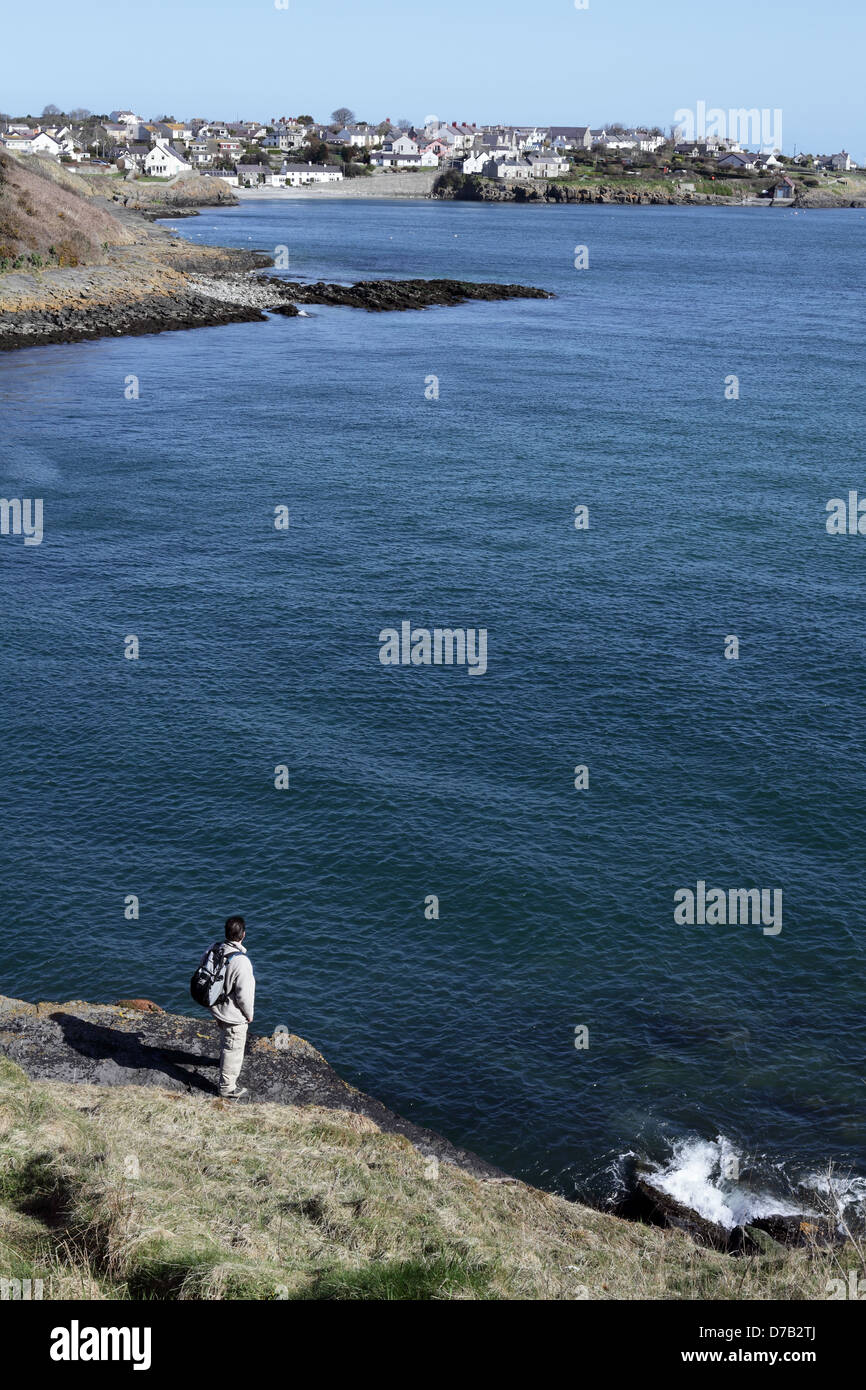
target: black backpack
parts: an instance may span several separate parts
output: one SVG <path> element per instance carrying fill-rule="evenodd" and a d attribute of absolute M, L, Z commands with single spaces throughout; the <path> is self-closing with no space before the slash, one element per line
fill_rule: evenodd
<path fill-rule="evenodd" d="M 226 968 L 229 960 L 243 953 L 236 951 L 229 951 L 228 943 L 220 942 L 212 946 L 190 979 L 190 994 L 195 1002 L 207 1008 L 213 1007 L 221 1002 L 225 997 L 225 984 Z"/>

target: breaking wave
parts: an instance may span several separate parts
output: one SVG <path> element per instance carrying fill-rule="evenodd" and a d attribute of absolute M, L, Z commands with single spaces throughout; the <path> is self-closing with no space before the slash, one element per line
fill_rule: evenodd
<path fill-rule="evenodd" d="M 764 1218 L 806 1216 L 827 1218 L 841 1229 L 862 1229 L 866 1218 L 866 1177 L 843 1172 L 830 1163 L 825 1171 L 805 1170 L 797 1174 L 788 1163 L 747 1154 L 723 1134 L 710 1141 L 693 1135 L 671 1140 L 669 1154 L 661 1160 L 649 1161 L 632 1151 L 621 1156 L 612 1175 L 616 1194 L 611 1199 L 615 1204 L 624 1190 L 632 1186 L 634 1169 L 639 1169 L 644 1179 L 654 1188 L 703 1219 L 730 1231 Z"/>

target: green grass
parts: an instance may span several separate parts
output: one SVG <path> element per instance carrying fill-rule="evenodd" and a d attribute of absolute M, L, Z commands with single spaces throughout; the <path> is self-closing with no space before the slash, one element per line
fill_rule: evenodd
<path fill-rule="evenodd" d="M 261 1104 L 230 1108 L 213 1099 L 152 1088 L 33 1083 L 12 1063 L 0 1057 L 0 1276 L 43 1280 L 46 1298 L 190 1300 L 352 1300 L 793 1299 L 825 1298 L 828 1279 L 866 1270 L 862 1252 L 772 1248 L 766 1255 L 737 1259 L 696 1245 L 684 1233 L 641 1226 L 523 1185 L 482 1182 L 443 1162 L 436 1173 L 403 1136 L 382 1133 L 372 1121 L 350 1112 Z"/>
<path fill-rule="evenodd" d="M 303 1294 L 304 1299 L 324 1300 L 427 1301 L 459 1298 L 486 1299 L 495 1297 L 492 1288 L 493 1270 L 485 1266 L 453 1258 L 398 1260 L 371 1263 L 362 1270 L 352 1271 L 336 1268 L 320 1274 Z"/>
<path fill-rule="evenodd" d="M 695 184 L 695 191 L 704 194 L 714 196 L 734 197 L 735 193 L 731 185 L 720 181 L 707 178 L 699 178 L 694 180 Z"/>

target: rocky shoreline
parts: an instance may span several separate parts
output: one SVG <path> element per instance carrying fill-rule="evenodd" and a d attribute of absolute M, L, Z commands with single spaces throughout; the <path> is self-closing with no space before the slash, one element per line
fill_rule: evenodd
<path fill-rule="evenodd" d="M 837 198 L 822 190 L 799 192 L 796 198 L 775 204 L 770 197 L 758 198 L 745 189 L 742 196 L 732 197 L 715 194 L 673 190 L 663 185 L 656 187 L 625 187 L 615 184 L 591 184 L 581 185 L 539 181 L 532 183 L 505 183 L 469 175 L 462 184 L 444 182 L 434 189 L 432 196 L 438 200 L 532 204 L 569 204 L 694 207 L 698 206 L 751 207 L 793 207 L 797 209 L 854 208 L 866 206 L 866 198 L 854 196 L 846 200 Z"/>
<path fill-rule="evenodd" d="M 219 1032 L 210 1017 L 172 1014 L 147 999 L 123 999 L 113 1004 L 93 1004 L 81 1000 L 33 1003 L 0 995 L 0 1054 L 18 1065 L 30 1079 L 106 1087 L 155 1087 L 199 1102 L 226 1106 L 218 1097 Z M 313 1045 L 296 1035 L 278 1029 L 271 1037 L 250 1032 L 241 1080 L 250 1091 L 249 1102 L 326 1109 L 363 1117 L 385 1134 L 402 1135 L 423 1157 L 448 1163 L 481 1182 L 518 1183 L 490 1162 L 429 1129 L 418 1126 L 343 1080 Z M 825 1248 L 843 1243 L 844 1235 L 829 1218 L 810 1214 L 756 1217 L 743 1226 L 725 1227 L 674 1200 L 657 1181 L 657 1173 L 648 1163 L 638 1163 L 628 1196 L 612 1209 L 624 1221 L 682 1231 L 702 1246 L 733 1255 L 762 1255 L 784 1247 Z"/>
<path fill-rule="evenodd" d="M 303 304 L 352 307 L 377 312 L 452 306 L 472 300 L 551 297 L 545 291 L 521 286 L 438 280 L 370 281 L 353 285 L 303 284 L 253 273 L 275 265 L 270 253 L 194 244 L 178 236 L 175 228 L 157 224 L 159 220 L 195 215 L 200 207 L 237 204 L 237 198 L 221 180 L 194 176 L 159 185 L 88 179 L 33 156 L 16 159 L 0 154 L 0 229 L 7 238 L 0 252 L 0 351 L 40 345 L 89 341 L 108 336 L 136 335 L 265 320 L 268 312 L 297 317 Z"/>
<path fill-rule="evenodd" d="M 343 306 L 375 312 L 389 312 L 451 306 L 471 301 L 500 301 L 513 298 L 552 299 L 550 292 L 530 287 L 445 280 L 372 281 L 349 285 L 323 283 L 302 284 L 231 269 L 217 269 L 211 260 L 204 263 L 206 275 L 193 269 L 199 262 L 192 256 L 189 268 L 177 274 L 177 282 L 166 292 L 152 286 L 139 291 L 133 286 L 120 287 L 116 293 L 106 293 L 95 279 L 80 271 L 66 295 L 61 287 L 45 302 L 9 309 L 0 306 L 0 350 L 13 350 L 36 345 L 94 340 L 106 336 L 135 335 L 265 320 L 266 311 L 292 317 L 300 313 L 299 305 Z M 258 268 L 270 258 L 248 252 L 248 257 Z M 241 261 L 247 253 L 233 253 Z"/>
<path fill-rule="evenodd" d="M 0 995 L 0 1053 L 16 1063 L 32 1079 L 82 1083 L 97 1086 L 154 1086 L 223 1105 L 218 1099 L 219 1031 L 210 1017 L 194 1018 L 167 1012 L 149 1000 L 137 999 L 102 1005 L 76 1000 L 63 1003 L 32 1003 Z M 417 1126 L 344 1081 L 310 1043 L 289 1032 L 267 1037 L 250 1031 L 242 1076 L 251 1101 L 346 1111 L 370 1119 L 382 1132 L 403 1135 L 422 1155 L 450 1163 L 480 1180 L 514 1181 L 498 1168 L 433 1131 Z"/>

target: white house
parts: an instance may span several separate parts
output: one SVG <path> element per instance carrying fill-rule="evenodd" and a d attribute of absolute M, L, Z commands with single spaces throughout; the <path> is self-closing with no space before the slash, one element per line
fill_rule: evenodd
<path fill-rule="evenodd" d="M 64 148 L 61 143 L 46 132 L 40 130 L 30 142 L 30 149 L 32 153 L 49 155 L 58 159 Z"/>
<path fill-rule="evenodd" d="M 109 113 L 110 122 L 122 128 L 122 139 L 128 141 L 134 141 L 140 138 L 145 124 L 143 118 L 130 111 L 126 110 Z"/>
<path fill-rule="evenodd" d="M 191 127 L 188 123 L 168 122 L 166 127 L 170 144 L 179 143 L 188 144 L 193 138 L 193 132 Z"/>
<path fill-rule="evenodd" d="M 31 131 L 9 130 L 2 137 L 3 146 L 7 149 L 23 153 L 36 153 L 58 158 L 63 150 L 63 144 L 45 131 L 37 129 Z"/>
<path fill-rule="evenodd" d="M 429 126 L 425 126 L 425 132 L 429 140 L 435 139 L 440 141 L 454 151 L 461 151 L 470 148 L 477 132 L 475 127 L 462 124 L 437 123 L 432 130 Z"/>
<path fill-rule="evenodd" d="M 180 156 L 173 146 L 158 141 L 144 158 L 143 165 L 146 174 L 153 177 L 174 177 L 181 173 L 191 171 L 192 165 Z"/>
<path fill-rule="evenodd" d="M 8 131 L 2 135 L 2 142 L 4 147 L 9 150 L 24 153 L 30 153 L 32 149 L 33 132 L 29 132 L 25 133 L 17 131 Z"/>
<path fill-rule="evenodd" d="M 513 143 L 518 150 L 539 152 L 548 142 L 548 132 L 537 127 L 529 127 L 523 128 L 517 127 L 512 130 Z"/>
<path fill-rule="evenodd" d="M 299 131 L 290 130 L 285 128 L 278 128 L 273 133 L 264 135 L 259 142 L 263 148 L 274 149 L 285 152 L 300 148 L 306 143 L 306 137 Z"/>
<path fill-rule="evenodd" d="M 84 146 L 80 137 L 75 135 L 71 127 L 66 126 L 51 132 L 60 145 L 62 156 L 74 162 L 81 162 L 84 158 Z"/>
<path fill-rule="evenodd" d="M 405 133 L 393 139 L 385 142 L 383 148 L 384 150 L 397 155 L 408 154 L 419 154 L 419 148 L 418 143 Z"/>
<path fill-rule="evenodd" d="M 437 168 L 439 164 L 439 156 L 431 150 L 426 150 L 422 153 L 416 152 L 399 153 L 383 149 L 372 153 L 370 157 L 371 166 L 375 168 L 413 169 L 426 168 Z"/>
<path fill-rule="evenodd" d="M 462 168 L 462 172 L 467 175 L 479 175 L 483 174 L 485 166 L 490 162 L 491 158 L 489 151 L 481 149 L 466 156 L 463 162 Z"/>
<path fill-rule="evenodd" d="M 382 137 L 378 135 L 374 129 L 365 123 L 353 124 L 343 127 L 333 139 L 334 143 L 354 146 L 360 148 L 371 148 L 381 143 Z"/>
<path fill-rule="evenodd" d="M 228 171 L 218 170 L 202 170 L 200 175 L 204 178 L 218 178 L 222 180 L 230 186 L 238 186 L 239 180 L 237 174 Z M 266 176 L 266 183 L 270 181 Z"/>
<path fill-rule="evenodd" d="M 119 169 L 141 171 L 144 166 L 144 161 L 149 151 L 149 147 L 142 143 L 115 145 L 109 152 L 109 156 L 117 165 Z"/>
<path fill-rule="evenodd" d="M 319 183 L 334 183 L 344 180 L 343 170 L 338 166 L 307 163 L 294 163 L 284 162 L 278 174 L 274 173 L 268 181 L 272 186 L 295 187 Z"/>
<path fill-rule="evenodd" d="M 638 129 L 630 133 L 631 137 L 636 141 L 637 147 L 642 153 L 653 153 L 665 144 L 665 138 L 663 134 L 654 134 L 642 129 Z"/>

